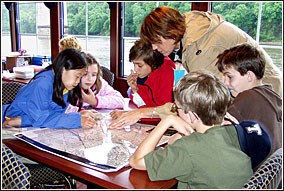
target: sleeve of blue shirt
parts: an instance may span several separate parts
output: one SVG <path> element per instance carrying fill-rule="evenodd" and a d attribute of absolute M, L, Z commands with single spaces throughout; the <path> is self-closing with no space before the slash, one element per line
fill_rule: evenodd
<path fill-rule="evenodd" d="M 63 108 L 54 102 L 53 103 L 52 98 L 53 86 L 51 91 L 46 86 L 38 85 L 34 87 L 33 93 L 29 100 L 28 105 L 27 113 L 28 115 L 27 119 L 31 122 L 33 127 L 43 127 L 41 126 L 52 128 L 77 128 L 81 127 L 81 114 L 76 112 L 67 114 L 65 113 L 66 109 L 69 104 L 67 101 L 68 94 L 64 94 L 64 99 L 67 106 Z M 25 119 L 22 120 L 25 122 Z M 44 92 L 48 92 L 47 94 Z"/>

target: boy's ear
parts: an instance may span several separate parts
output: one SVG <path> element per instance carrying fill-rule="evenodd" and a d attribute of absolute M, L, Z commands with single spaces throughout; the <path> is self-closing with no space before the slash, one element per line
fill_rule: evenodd
<path fill-rule="evenodd" d="M 255 75 L 252 71 L 248 71 L 246 75 L 247 75 L 247 78 L 248 82 L 252 82 L 253 79 L 255 79 Z"/>
<path fill-rule="evenodd" d="M 191 121 L 191 123 L 197 122 L 195 121 L 200 119 L 199 118 L 197 114 L 190 111 L 185 115 L 189 115 L 188 116 Z"/>

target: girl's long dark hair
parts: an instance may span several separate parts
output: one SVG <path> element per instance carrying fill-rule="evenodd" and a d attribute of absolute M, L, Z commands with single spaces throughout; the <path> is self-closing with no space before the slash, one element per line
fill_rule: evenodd
<path fill-rule="evenodd" d="M 51 65 L 47 66 L 44 70 L 41 71 L 32 78 L 31 81 L 36 78 L 37 75 L 45 71 L 49 70 L 53 70 L 54 74 L 53 92 L 52 99 L 53 101 L 64 108 L 66 105 L 63 98 L 63 92 L 65 88 L 62 81 L 62 73 L 63 69 L 70 70 L 80 69 L 85 68 L 87 67 L 87 63 L 85 57 L 85 53 L 84 53 L 72 48 L 67 48 L 60 52 Z M 81 109 L 83 101 L 82 102 L 81 88 L 81 84 L 79 83 L 75 88 L 69 91 L 68 100 L 71 104 L 75 106 L 75 105 L 79 106 L 79 109 Z"/>

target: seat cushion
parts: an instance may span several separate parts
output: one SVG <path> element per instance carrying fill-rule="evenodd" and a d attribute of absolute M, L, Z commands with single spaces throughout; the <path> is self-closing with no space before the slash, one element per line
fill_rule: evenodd
<path fill-rule="evenodd" d="M 29 180 L 31 176 L 29 170 L 19 159 L 7 146 L 3 144 L 2 147 L 2 188 L 9 189 L 28 189 L 30 188 L 30 184 Z"/>

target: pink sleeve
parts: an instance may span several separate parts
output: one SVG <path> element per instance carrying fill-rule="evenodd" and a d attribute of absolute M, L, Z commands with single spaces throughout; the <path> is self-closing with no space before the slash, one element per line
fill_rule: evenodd
<path fill-rule="evenodd" d="M 97 100 L 98 100 L 96 108 L 115 109 L 124 107 L 124 102 L 125 102 L 124 98 L 120 92 L 116 90 L 111 86 L 103 79 L 101 79 L 102 81 L 102 85 L 101 89 L 97 95 L 96 96 Z"/>

